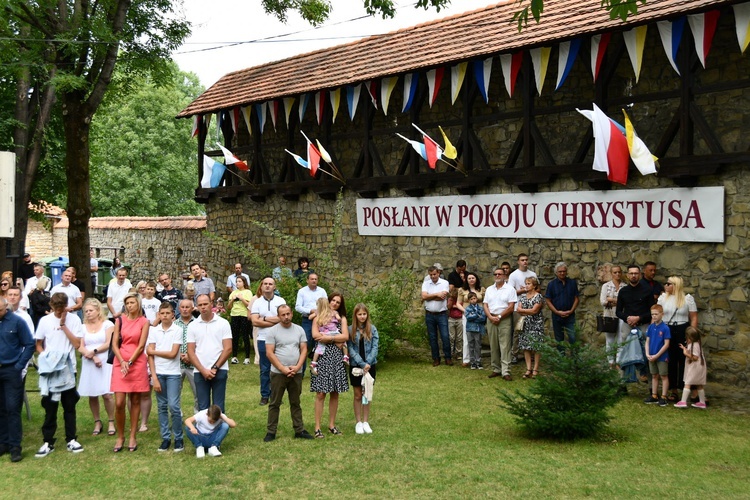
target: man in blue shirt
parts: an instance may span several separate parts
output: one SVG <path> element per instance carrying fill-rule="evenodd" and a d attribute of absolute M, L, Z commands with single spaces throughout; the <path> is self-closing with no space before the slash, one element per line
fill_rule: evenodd
<path fill-rule="evenodd" d="M 576 338 L 575 333 L 575 310 L 579 303 L 579 293 L 576 280 L 567 278 L 567 265 L 563 262 L 558 262 L 555 267 L 555 272 L 556 278 L 549 282 L 545 295 L 546 302 L 552 313 L 552 322 L 555 339 L 558 342 L 564 342 L 565 331 L 568 335 L 568 340 L 571 344 L 575 343 Z"/>
<path fill-rule="evenodd" d="M 21 413 L 23 401 L 23 370 L 34 352 L 35 342 L 25 320 L 10 311 L 7 301 L 0 297 L 0 456 L 10 451 L 11 461 L 16 462 L 22 460 L 21 448 L 22 432 L 22 426 Z"/>

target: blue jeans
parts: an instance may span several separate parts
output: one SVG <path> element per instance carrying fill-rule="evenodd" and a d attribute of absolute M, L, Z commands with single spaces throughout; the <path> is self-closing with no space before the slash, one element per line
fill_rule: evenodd
<path fill-rule="evenodd" d="M 260 374 L 260 390 L 261 398 L 269 398 L 271 394 L 270 381 L 270 374 L 271 364 L 266 355 L 266 345 L 264 340 L 257 340 L 258 347 Z"/>
<path fill-rule="evenodd" d="M 209 434 L 193 434 L 186 426 L 185 434 L 196 448 L 201 447 L 209 448 L 209 447 L 214 446 L 219 447 L 229 431 L 229 425 L 225 422 L 221 422 L 221 424 L 217 426 L 213 432 Z"/>
<path fill-rule="evenodd" d="M 194 373 L 194 378 L 196 389 L 199 410 L 203 410 L 210 407 L 213 398 L 213 404 L 218 405 L 225 414 L 225 397 L 228 374 L 228 370 L 219 369 L 214 378 L 210 380 L 206 380 L 199 372 Z"/>
<path fill-rule="evenodd" d="M 157 401 L 158 415 L 161 436 L 163 440 L 170 440 L 170 434 L 169 417 L 171 413 L 172 423 L 172 431 L 175 440 L 183 440 L 182 424 L 181 399 L 181 375 L 161 375 L 157 374 L 157 378 L 161 387 L 161 392 L 155 392 Z"/>
<path fill-rule="evenodd" d="M 436 314 L 425 312 L 425 319 L 431 350 L 433 360 L 440 360 L 440 352 L 438 344 L 437 335 L 439 330 L 441 340 L 445 359 L 447 360 L 451 359 L 450 341 L 448 327 L 448 317 L 447 312 Z"/>
<path fill-rule="evenodd" d="M 22 424 L 23 386 L 22 371 L 9 364 L 0 367 L 0 445 L 5 445 L 11 448 L 20 448 L 22 439 Z"/>
<path fill-rule="evenodd" d="M 567 333 L 569 343 L 572 344 L 576 342 L 575 323 L 575 314 L 572 314 L 566 318 L 562 318 L 554 313 L 552 315 L 552 323 L 555 340 L 558 342 L 563 342 L 565 338 L 565 333 Z"/>

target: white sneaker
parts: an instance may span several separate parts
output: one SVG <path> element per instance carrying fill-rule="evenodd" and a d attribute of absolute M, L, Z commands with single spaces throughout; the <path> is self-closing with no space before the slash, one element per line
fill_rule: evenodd
<path fill-rule="evenodd" d="M 203 446 L 200 446 L 196 448 L 196 458 L 197 458 L 201 459 L 205 457 L 205 450 Z"/>
<path fill-rule="evenodd" d="M 244 365 L 248 365 L 250 364 L 250 360 L 249 358 L 245 358 L 243 362 Z"/>
<path fill-rule="evenodd" d="M 231 360 L 231 364 L 238 364 L 238 359 L 236 357 L 232 357 Z"/>
<path fill-rule="evenodd" d="M 79 453 L 84 451 L 84 448 L 74 439 L 67 443 L 67 450 L 74 453 Z"/>
<path fill-rule="evenodd" d="M 222 456 L 222 454 L 216 446 L 211 446 L 208 450 L 208 455 L 212 457 L 217 457 Z"/>
<path fill-rule="evenodd" d="M 363 430 L 366 434 L 370 434 L 373 432 L 368 422 L 363 422 L 362 425 Z"/>
<path fill-rule="evenodd" d="M 48 444 L 50 443 L 45 442 L 35 455 L 36 458 L 41 458 L 45 457 L 54 451 L 54 447 Z"/>
<path fill-rule="evenodd" d="M 363 423 L 361 422 L 357 422 L 355 426 L 355 433 L 360 435 L 363 434 L 364 434 Z"/>

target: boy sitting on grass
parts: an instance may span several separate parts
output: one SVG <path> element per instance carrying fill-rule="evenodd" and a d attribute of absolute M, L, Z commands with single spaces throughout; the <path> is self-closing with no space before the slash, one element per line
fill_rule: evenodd
<path fill-rule="evenodd" d="M 648 329 L 645 347 L 647 359 L 649 363 L 649 369 L 652 376 L 652 394 L 643 401 L 648 404 L 658 403 L 658 405 L 663 407 L 667 405 L 667 395 L 669 387 L 668 370 L 668 350 L 671 337 L 669 327 L 662 322 L 663 312 L 662 306 L 657 304 L 651 307 L 651 312 L 652 322 Z M 662 384 L 662 393 L 661 397 L 657 398 L 659 378 L 661 378 Z"/>
<path fill-rule="evenodd" d="M 187 436 L 196 448 L 196 458 L 204 458 L 207 447 L 209 456 L 216 457 L 223 455 L 219 449 L 230 428 L 236 427 L 236 422 L 222 413 L 219 406 L 214 404 L 207 409 L 201 411 L 185 420 L 185 424 L 188 431 Z"/>

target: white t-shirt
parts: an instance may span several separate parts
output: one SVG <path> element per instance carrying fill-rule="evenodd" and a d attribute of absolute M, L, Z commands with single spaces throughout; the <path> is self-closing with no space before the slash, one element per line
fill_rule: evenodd
<path fill-rule="evenodd" d="M 147 344 L 155 344 L 155 351 L 171 351 L 175 345 L 182 345 L 182 328 L 174 323 L 172 323 L 169 328 L 165 330 L 162 325 L 159 325 L 150 327 Z M 178 348 L 178 355 L 171 359 L 158 356 L 154 356 L 155 369 L 158 375 L 181 375 L 179 350 Z"/>
<path fill-rule="evenodd" d="M 530 270 L 524 271 L 519 270 L 521 269 L 517 269 L 511 273 L 507 282 L 516 290 L 520 288 L 525 288 L 525 280 L 530 277 L 537 277 L 536 273 Z"/>
<path fill-rule="evenodd" d="M 219 358 L 223 351 L 223 340 L 232 339 L 231 329 L 228 321 L 222 318 L 217 314 L 213 314 L 212 319 L 207 322 L 200 316 L 189 324 L 186 335 L 187 343 L 194 343 L 196 355 L 203 366 L 210 369 Z M 228 359 L 218 368 L 224 370 L 229 370 Z M 193 372 L 198 373 L 197 368 Z"/>
<path fill-rule="evenodd" d="M 76 305 L 78 299 L 82 298 L 81 292 L 76 286 L 71 283 L 67 286 L 62 285 L 64 284 L 59 284 L 52 288 L 50 292 L 50 297 L 56 293 L 64 293 L 68 298 L 68 307 L 72 307 Z"/>
<path fill-rule="evenodd" d="M 150 299 L 142 298 L 141 302 L 144 313 L 146 317 L 150 323 L 156 319 L 159 308 L 161 304 L 160 300 L 154 297 Z"/>
<path fill-rule="evenodd" d="M 278 315 L 277 310 L 279 306 L 286 304 L 286 301 L 281 297 L 274 295 L 270 301 L 263 296 L 256 299 L 251 306 L 251 314 L 258 314 L 261 319 L 265 318 L 267 316 L 273 317 Z M 255 331 L 257 335 L 257 341 L 266 341 L 266 333 L 273 327 L 256 327 Z"/>
<path fill-rule="evenodd" d="M 423 282 L 422 288 L 422 292 L 425 292 L 430 295 L 439 293 L 444 291 L 449 293 L 449 284 L 447 280 L 440 278 L 439 277 L 437 283 L 433 282 L 431 278 L 427 281 Z M 428 300 L 424 301 L 424 307 L 426 311 L 435 313 L 447 311 L 447 299 L 441 300 Z"/>
<path fill-rule="evenodd" d="M 485 290 L 483 302 L 488 304 L 489 311 L 494 315 L 498 315 L 507 309 L 510 303 L 517 303 L 517 295 L 515 290 L 506 282 L 499 290 L 495 284 L 494 284 Z"/>
<path fill-rule="evenodd" d="M 223 418 L 221 418 L 212 424 L 208 422 L 208 409 L 200 411 L 194 415 L 195 420 L 194 425 L 200 434 L 206 435 L 210 434 L 223 422 Z M 222 417 L 226 417 L 226 415 L 222 413 Z"/>
<path fill-rule="evenodd" d="M 74 367 L 76 364 L 75 349 L 68 338 L 60 325 L 60 319 L 53 314 L 49 314 L 40 319 L 34 336 L 35 340 L 44 340 L 45 351 L 68 352 Z M 82 338 L 81 322 L 77 315 L 73 313 L 66 313 L 65 324 L 70 332 L 76 337 Z"/>
<path fill-rule="evenodd" d="M 128 292 L 132 287 L 131 282 L 126 278 L 122 285 L 118 285 L 117 279 L 113 278 L 108 284 L 107 298 L 111 300 L 113 310 L 117 312 L 121 312 L 124 305 L 124 299 Z M 108 314 L 109 318 L 113 317 L 111 310 Z"/>

